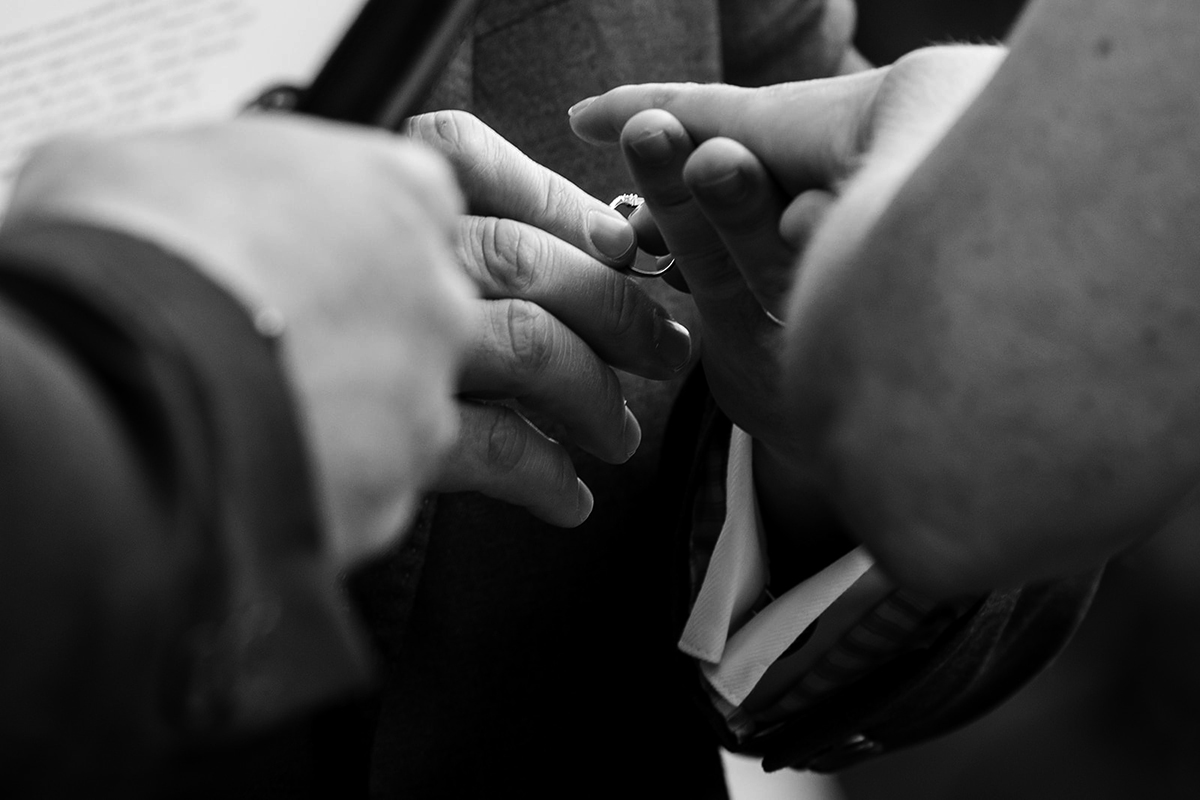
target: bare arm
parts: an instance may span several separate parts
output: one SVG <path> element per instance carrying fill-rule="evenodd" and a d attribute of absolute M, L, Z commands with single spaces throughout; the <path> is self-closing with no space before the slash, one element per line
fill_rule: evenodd
<path fill-rule="evenodd" d="M 1013 36 L 1010 56 L 971 108 L 901 187 L 881 216 L 867 231 L 857 230 L 853 207 L 828 220 L 806 259 L 791 308 L 790 357 L 795 399 L 817 433 L 818 460 L 843 511 L 884 562 L 902 579 L 943 590 L 1021 580 L 1095 563 L 1159 525 L 1200 475 L 1200 410 L 1197 406 L 1200 292 L 1195 214 L 1200 205 L 1200 143 L 1193 130 L 1200 108 L 1194 85 L 1200 62 L 1193 40 L 1200 7 L 1180 0 L 1155 0 L 1135 5 L 1115 1 L 1047 0 L 1033 5 Z M 834 246 L 866 233 L 857 247 Z"/>

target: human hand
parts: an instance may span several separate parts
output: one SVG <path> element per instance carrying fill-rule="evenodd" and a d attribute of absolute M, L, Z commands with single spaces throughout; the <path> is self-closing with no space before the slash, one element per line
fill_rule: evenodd
<path fill-rule="evenodd" d="M 635 214 L 648 210 L 691 293 L 699 314 L 705 375 L 714 398 L 728 417 L 754 437 L 756 474 L 764 519 L 770 528 L 812 506 L 816 498 L 799 487 L 812 485 L 799 471 L 800 432 L 788 413 L 777 362 L 784 339 L 780 319 L 797 251 L 779 235 L 778 223 L 785 199 L 763 167 L 746 148 L 727 138 L 713 139 L 696 146 L 683 124 L 666 111 L 655 109 L 635 113 L 622 128 L 620 142 L 636 188 L 646 202 Z"/>
<path fill-rule="evenodd" d="M 757 87 L 743 87 L 724 84 L 670 83 L 626 85 L 581 101 L 569 110 L 571 128 L 584 140 L 600 145 L 618 143 L 624 125 L 637 113 L 651 109 L 662 109 L 676 116 L 696 143 L 716 138 L 730 138 L 746 146 L 761 161 L 789 199 L 815 187 L 842 189 L 848 180 L 879 168 L 886 169 L 900 161 L 911 167 L 931 147 L 980 91 L 1007 53 L 1002 47 L 953 45 L 925 48 L 904 56 L 891 66 L 829 78 Z"/>
<path fill-rule="evenodd" d="M 462 202 L 445 164 L 424 149 L 385 133 L 292 118 L 261 117 L 170 133 L 153 133 L 114 139 L 72 138 L 48 144 L 34 152 L 18 178 L 4 226 L 48 219 L 73 220 L 127 232 L 185 256 L 249 307 L 263 325 L 283 324 L 281 347 L 308 437 L 334 566 L 347 567 L 391 544 L 408 519 L 419 491 L 430 481 L 458 423 L 451 400 L 465 343 L 471 287 L 452 262 L 449 240 Z"/>
<path fill-rule="evenodd" d="M 669 379 L 690 363 L 690 336 L 635 281 L 618 271 L 633 259 L 636 249 L 632 228 L 618 212 L 531 160 L 472 115 L 447 110 L 415 117 L 406 125 L 409 136 L 446 156 L 455 168 L 467 198 L 468 214 L 460 218 L 457 259 L 481 292 L 469 316 L 473 339 L 464 372 L 460 401 L 460 435 L 434 488 L 444 492 L 473 490 L 524 507 L 543 520 L 569 528 L 585 521 L 594 503 L 589 489 L 579 480 L 566 447 L 568 441 L 608 463 L 623 463 L 636 451 L 641 435 L 638 419 L 627 407 L 614 368 L 652 379 Z"/>
<path fill-rule="evenodd" d="M 778 369 L 786 338 L 792 348 L 784 363 L 795 368 L 798 348 L 821 354 L 821 337 L 793 310 L 786 333 L 771 318 L 782 317 L 793 281 L 792 305 L 820 291 L 819 282 L 841 259 L 829 248 L 850 247 L 864 236 L 889 199 L 992 75 L 1005 53 L 1000 48 L 950 47 L 919 51 L 890 68 L 839 78 L 752 89 L 718 85 L 668 84 L 622 87 L 572 108 L 571 123 L 577 134 L 598 144 L 620 140 L 639 187 L 687 279 L 704 318 L 706 372 L 720 406 L 756 439 L 756 473 L 765 516 L 800 521 L 821 505 L 820 494 L 830 494 L 829 464 L 819 449 L 821 416 L 798 413 L 800 393 L 807 405 L 822 394 L 800 375 L 787 392 Z M 649 165 L 637 145 L 657 141 L 666 154 L 658 165 Z"/>

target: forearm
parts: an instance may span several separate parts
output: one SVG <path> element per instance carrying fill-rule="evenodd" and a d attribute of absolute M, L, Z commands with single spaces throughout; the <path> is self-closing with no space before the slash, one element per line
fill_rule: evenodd
<path fill-rule="evenodd" d="M 1200 422 L 1192 410 L 1200 381 L 1193 364 L 1200 337 L 1190 322 L 1200 310 L 1194 268 L 1200 249 L 1193 235 L 1200 158 L 1191 129 L 1200 109 L 1193 86 L 1200 59 L 1188 36 L 1200 20 L 1195 4 L 1163 0 L 1131 7 L 1124 3 L 1048 0 L 1033 7 L 1015 33 L 1009 57 L 975 103 L 905 181 L 858 245 L 844 248 L 839 268 L 803 275 L 792 312 L 799 325 L 791 332 L 806 356 L 793 363 L 799 407 L 811 420 L 821 460 L 833 476 L 849 476 L 835 487 L 839 506 L 877 554 L 900 575 L 945 589 L 1079 569 L 1154 527 L 1200 474 L 1195 454 Z"/>

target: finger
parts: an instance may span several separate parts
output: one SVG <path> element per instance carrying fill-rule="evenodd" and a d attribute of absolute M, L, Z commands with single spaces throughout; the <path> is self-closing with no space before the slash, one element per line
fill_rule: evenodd
<path fill-rule="evenodd" d="M 754 436 L 775 425 L 769 408 L 776 391 L 773 352 L 780 339 L 781 326 L 771 319 L 748 286 L 727 247 L 702 210 L 683 177 L 683 170 L 695 147 L 679 121 L 666 111 L 654 109 L 635 114 L 622 131 L 621 143 L 630 173 L 672 252 L 692 294 L 703 323 L 703 357 L 708 384 L 724 412 Z"/>
<path fill-rule="evenodd" d="M 652 379 L 668 379 L 687 366 L 692 352 L 690 335 L 661 305 L 651 299 L 635 280 L 603 265 L 579 249 L 532 226 L 512 220 L 493 217 L 464 216 L 460 221 L 458 259 L 486 299 L 514 298 L 530 301 L 557 318 L 609 365 Z"/>
<path fill-rule="evenodd" d="M 444 462 L 444 466 L 433 488 L 441 492 L 476 491 L 493 498 L 526 508 L 534 515 L 554 525 L 573 528 L 587 519 L 593 506 L 593 497 L 587 486 L 578 478 L 570 458 L 564 448 L 546 436 L 517 412 L 503 405 L 460 400 L 460 435 Z"/>
<path fill-rule="evenodd" d="M 793 248 L 798 252 L 803 251 L 816 228 L 825 217 L 836 198 L 831 192 L 814 188 L 797 196 L 785 209 L 779 222 L 780 236 Z"/>
<path fill-rule="evenodd" d="M 625 126 L 637 113 L 654 108 L 666 110 L 678 119 L 697 143 L 722 135 L 742 142 L 752 150 L 788 193 L 794 194 L 815 186 L 831 186 L 855 169 L 874 98 L 887 70 L 874 70 L 849 76 L 755 88 L 715 84 L 660 83 L 623 86 L 576 105 L 569 119 L 575 133 L 589 142 L 602 143 L 618 142 Z"/>
<path fill-rule="evenodd" d="M 640 425 L 625 404 L 622 389 L 616 375 L 572 331 L 539 306 L 524 300 L 504 299 L 484 302 L 475 344 L 467 358 L 460 384 L 461 394 L 492 399 L 511 398 L 556 420 L 575 444 L 608 463 L 622 463 L 632 457 L 641 439 Z"/>
<path fill-rule="evenodd" d="M 791 287 L 796 250 L 783 239 L 779 231 L 779 223 L 785 204 L 785 197 L 758 160 L 746 147 L 730 139 L 719 137 L 702 143 L 686 162 L 683 178 L 710 223 L 717 232 L 749 288 L 763 308 L 778 318 L 782 315 L 786 294 Z"/>
<path fill-rule="evenodd" d="M 669 249 L 648 208 L 643 204 L 633 211 L 629 219 L 634 228 L 639 249 L 654 256 L 663 256 L 669 254 Z"/>
<path fill-rule="evenodd" d="M 461 111 L 440 111 L 411 118 L 406 122 L 408 135 L 445 156 L 454 168 L 472 213 L 516 219 L 547 231 L 611 266 L 626 266 L 636 254 L 636 240 L 632 226 L 621 214 L 556 173 L 536 163 L 473 116 Z"/>
<path fill-rule="evenodd" d="M 662 280 L 676 290 L 681 292 L 690 294 L 690 289 L 681 270 L 674 268 L 675 261 L 673 256 L 667 255 L 659 257 L 656 263 L 656 269 L 662 272 Z"/>
<path fill-rule="evenodd" d="M 639 114 L 629 121 L 622 134 L 621 143 L 632 178 L 672 253 L 707 321 L 711 309 L 714 319 L 727 317 L 731 311 L 748 300 L 757 305 L 718 234 L 708 221 L 682 177 L 684 165 L 694 149 L 691 139 L 676 119 L 664 110 L 649 110 Z"/>

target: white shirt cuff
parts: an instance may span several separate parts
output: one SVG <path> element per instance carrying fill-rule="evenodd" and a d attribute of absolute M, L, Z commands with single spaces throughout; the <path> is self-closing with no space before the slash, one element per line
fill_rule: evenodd
<path fill-rule="evenodd" d="M 732 431 L 726 478 L 726 516 L 699 593 L 678 645 L 681 650 L 701 661 L 700 668 L 716 692 L 734 707 L 741 705 L 771 665 L 831 605 L 869 570 L 874 563 L 865 549 L 860 546 L 774 600 L 752 617 L 750 613 L 766 588 L 769 566 L 753 478 L 751 437 L 735 426 Z"/>

